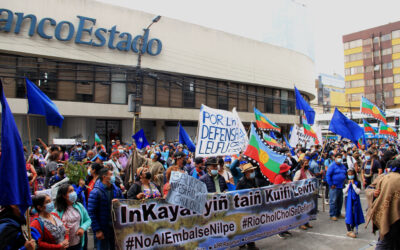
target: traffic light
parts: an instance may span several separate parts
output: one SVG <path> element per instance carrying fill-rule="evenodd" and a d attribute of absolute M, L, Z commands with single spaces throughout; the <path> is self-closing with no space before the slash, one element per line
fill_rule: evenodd
<path fill-rule="evenodd" d="M 400 117 L 395 117 L 395 125 L 398 126 L 400 125 L 399 118 Z"/>

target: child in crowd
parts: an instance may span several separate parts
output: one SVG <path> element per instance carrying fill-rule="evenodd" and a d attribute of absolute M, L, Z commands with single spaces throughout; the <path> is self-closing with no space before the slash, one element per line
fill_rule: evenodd
<path fill-rule="evenodd" d="M 347 229 L 347 236 L 353 238 L 357 238 L 358 229 L 358 225 L 359 225 L 365 222 L 362 209 L 359 195 L 361 191 L 361 183 L 357 179 L 356 172 L 352 169 L 347 170 L 347 176 L 348 182 L 343 190 L 344 195 L 346 198 L 346 214 L 345 221 Z M 357 230 L 354 232 L 354 228 Z"/>

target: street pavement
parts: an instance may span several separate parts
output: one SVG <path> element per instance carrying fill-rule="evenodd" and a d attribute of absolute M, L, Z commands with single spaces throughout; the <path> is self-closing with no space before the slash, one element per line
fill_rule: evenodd
<path fill-rule="evenodd" d="M 375 246 L 378 235 L 374 235 L 373 236 L 371 222 L 367 229 L 364 224 L 360 225 L 358 237 L 354 239 L 346 236 L 347 231 L 344 219 L 340 219 L 337 221 L 331 221 L 329 217 L 329 205 L 325 205 L 325 213 L 322 206 L 323 199 L 318 199 L 319 212 L 316 220 L 309 222 L 314 227 L 305 231 L 300 229 L 289 230 L 294 235 L 283 239 L 276 235 L 262 240 L 256 241 L 256 246 L 261 249 L 304 250 L 308 249 L 319 250 L 344 250 L 351 249 L 370 250 L 375 249 Z M 365 217 L 366 213 L 365 211 L 367 204 L 363 190 L 360 196 Z M 345 209 L 343 206 L 342 214 L 345 215 Z"/>

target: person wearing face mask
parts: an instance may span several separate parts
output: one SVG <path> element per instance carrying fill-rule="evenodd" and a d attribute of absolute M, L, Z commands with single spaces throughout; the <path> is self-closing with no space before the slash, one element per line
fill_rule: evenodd
<path fill-rule="evenodd" d="M 88 205 L 88 212 L 92 222 L 91 226 L 94 233 L 94 238 L 95 244 L 98 250 L 109 249 L 115 249 L 115 244 L 114 231 L 112 223 L 111 212 L 112 203 L 123 197 L 121 191 L 115 184 L 115 177 L 112 171 L 106 168 L 102 168 L 99 172 L 99 176 L 93 189 L 89 196 Z"/>
<path fill-rule="evenodd" d="M 207 159 L 205 164 L 207 169 L 208 173 L 204 175 L 199 180 L 206 184 L 208 192 L 211 193 L 221 193 L 225 191 L 229 191 L 225 180 L 219 173 L 218 175 L 218 163 L 216 158 L 215 157 L 211 157 Z"/>
<path fill-rule="evenodd" d="M 63 184 L 58 190 L 56 199 L 55 204 L 56 211 L 58 215 L 64 223 L 69 231 L 69 250 L 77 250 L 82 249 L 85 244 L 87 240 L 84 236 L 91 224 L 91 220 L 89 216 L 87 211 L 81 203 L 77 202 L 77 194 L 74 190 L 73 186 L 68 184 Z"/>
<path fill-rule="evenodd" d="M 284 163 L 280 165 L 280 169 L 279 174 L 275 177 L 274 181 L 274 185 L 290 183 L 291 181 L 291 168 L 288 164 Z"/>
<path fill-rule="evenodd" d="M 105 167 L 101 164 L 97 163 L 93 163 L 88 169 L 87 181 L 88 185 L 87 190 L 87 197 L 89 197 L 90 193 L 94 188 L 94 187 L 99 175 L 99 171 Z"/>
<path fill-rule="evenodd" d="M 80 142 L 78 142 L 75 148 L 71 153 L 71 159 L 72 157 L 74 161 L 81 162 L 86 156 L 86 152 L 82 147 L 82 143 Z"/>
<path fill-rule="evenodd" d="M 343 203 L 343 191 L 344 183 L 346 179 L 347 169 L 342 163 L 342 155 L 340 154 L 335 155 L 335 161 L 328 168 L 326 175 L 327 182 L 330 189 L 329 193 L 330 201 L 330 219 L 336 222 L 338 218 L 345 218 L 341 215 L 341 211 Z"/>
<path fill-rule="evenodd" d="M 345 220 L 347 231 L 347 236 L 353 238 L 357 238 L 358 229 L 358 225 L 359 225 L 365 222 L 362 209 L 359 195 L 361 191 L 361 183 L 357 179 L 357 175 L 355 169 L 349 169 L 347 172 L 347 176 L 348 182 L 343 190 L 345 197 L 345 201 L 346 213 Z M 356 228 L 356 231 L 353 229 Z"/>
<path fill-rule="evenodd" d="M 310 171 L 309 168 L 309 162 L 311 158 L 311 156 L 310 154 L 306 154 L 304 158 L 300 163 L 301 168 L 296 172 L 294 176 L 293 181 L 297 181 L 306 179 L 310 179 L 314 177 Z M 312 228 L 308 221 L 306 224 L 300 226 L 299 228 L 303 230 L 307 230 L 308 228 Z"/>
<path fill-rule="evenodd" d="M 236 190 L 248 189 L 252 188 L 256 188 L 258 187 L 255 180 L 255 169 L 257 168 L 250 163 L 248 163 L 244 165 L 243 164 L 242 169 L 243 177 L 240 179 L 236 186 Z M 247 249 L 251 249 L 253 250 L 260 249 L 256 246 L 255 242 L 251 242 L 247 243 Z M 241 249 L 246 249 L 246 245 L 242 245 L 238 248 Z"/>
<path fill-rule="evenodd" d="M 373 180 L 373 176 L 375 175 L 379 175 L 383 173 L 383 170 L 379 161 L 375 159 L 374 159 L 372 151 L 367 151 L 365 155 L 365 160 L 362 166 L 361 171 L 361 178 L 363 182 L 364 188 L 368 187 L 372 182 Z"/>
<path fill-rule="evenodd" d="M 138 171 L 139 181 L 133 184 L 130 188 L 127 195 L 128 199 L 134 199 L 138 200 L 147 199 L 161 198 L 162 196 L 159 187 L 155 183 L 151 182 L 151 173 L 145 168 L 142 167 L 138 169 Z"/>
<path fill-rule="evenodd" d="M 196 157 L 195 160 L 195 167 L 190 174 L 193 177 L 197 179 L 198 179 L 204 175 L 206 174 L 204 170 L 205 169 L 204 162 L 202 157 Z"/>
<path fill-rule="evenodd" d="M 31 227 L 35 228 L 39 232 L 41 236 L 38 240 L 38 249 L 58 249 L 63 250 L 69 248 L 69 234 L 68 234 L 65 226 L 59 216 L 54 212 L 54 204 L 51 200 L 50 196 L 46 195 L 38 195 L 33 197 L 32 201 L 34 207 L 39 214 L 39 217 L 35 218 L 31 223 Z"/>

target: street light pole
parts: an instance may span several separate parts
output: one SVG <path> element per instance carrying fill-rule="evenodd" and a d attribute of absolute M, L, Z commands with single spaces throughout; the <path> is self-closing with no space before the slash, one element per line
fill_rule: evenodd
<path fill-rule="evenodd" d="M 136 86 L 135 90 L 134 107 L 133 128 L 133 132 L 135 135 L 136 131 L 136 121 L 137 121 L 141 111 L 142 93 L 142 82 L 143 76 L 141 68 L 141 58 L 143 54 L 142 49 L 143 51 L 144 39 L 144 38 L 152 25 L 157 22 L 161 19 L 161 15 L 157 15 L 152 21 L 144 30 L 143 28 L 143 35 L 139 40 L 138 57 L 137 61 L 136 70 L 135 69 L 136 75 L 135 82 Z"/>

